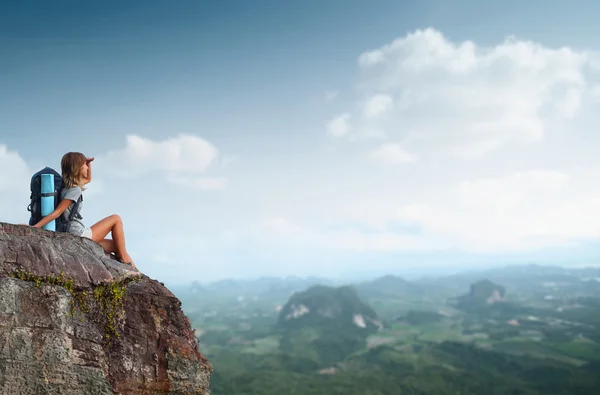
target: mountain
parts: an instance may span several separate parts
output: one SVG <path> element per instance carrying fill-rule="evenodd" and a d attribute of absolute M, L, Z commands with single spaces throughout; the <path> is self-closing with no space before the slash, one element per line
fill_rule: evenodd
<path fill-rule="evenodd" d="M 478 302 L 485 302 L 489 304 L 493 303 L 500 300 L 504 300 L 506 295 L 506 291 L 504 287 L 486 279 L 471 285 L 469 295 L 470 298 Z"/>
<path fill-rule="evenodd" d="M 207 395 L 212 366 L 200 351 L 189 321 L 182 311 L 180 301 L 163 285 L 127 265 L 119 263 L 105 254 L 101 246 L 91 240 L 31 227 L 0 223 L 0 394 L 143 394 L 193 393 Z"/>
<path fill-rule="evenodd" d="M 483 304 L 492 304 L 497 302 L 506 300 L 506 291 L 504 287 L 486 279 L 471 284 L 470 289 L 468 294 L 464 296 L 464 300 L 468 302 L 480 305 Z"/>
<path fill-rule="evenodd" d="M 353 326 L 367 330 L 379 328 L 380 324 L 376 312 L 368 305 L 362 301 L 353 287 L 349 286 L 336 287 L 317 285 L 311 287 L 304 291 L 295 293 L 283 307 L 279 315 L 279 325 L 286 328 L 293 328 L 324 325 L 331 327 L 342 327 Z"/>
<path fill-rule="evenodd" d="M 375 311 L 368 305 L 362 301 L 353 287 L 349 286 L 334 287 L 319 285 L 311 287 L 304 291 L 295 293 L 283 307 L 278 317 L 278 326 L 282 333 L 280 348 L 283 353 L 289 355 L 294 355 L 300 365 L 307 369 L 314 369 L 338 362 L 354 352 L 365 347 L 367 336 L 382 327 Z"/>
<path fill-rule="evenodd" d="M 448 303 L 463 311 L 471 314 L 478 319 L 486 320 L 491 319 L 506 321 L 513 319 L 516 315 L 531 314 L 535 314 L 535 309 L 529 306 L 525 306 L 515 301 L 509 301 L 505 287 L 486 279 L 471 284 L 468 293 L 458 297 L 449 299 Z"/>

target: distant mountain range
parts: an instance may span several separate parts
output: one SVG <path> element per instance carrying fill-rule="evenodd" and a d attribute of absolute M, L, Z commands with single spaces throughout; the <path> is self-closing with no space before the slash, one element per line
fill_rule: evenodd
<path fill-rule="evenodd" d="M 522 292 L 542 294 L 547 293 L 555 286 L 560 286 L 566 292 L 581 296 L 592 295 L 600 291 L 600 267 L 568 268 L 552 266 L 531 265 L 510 266 L 479 271 L 470 271 L 448 276 L 424 278 L 410 281 L 392 274 L 355 283 L 341 284 L 334 280 L 323 277 L 302 277 L 298 276 L 276 277 L 262 277 L 255 279 L 225 279 L 203 285 L 196 281 L 187 285 L 171 286 L 171 290 L 185 303 L 208 295 L 226 300 L 252 298 L 276 300 L 283 305 L 293 294 L 304 291 L 313 286 L 349 286 L 355 289 L 359 297 L 370 303 L 376 303 L 383 298 L 436 298 L 440 300 L 447 298 L 455 298 L 474 284 L 478 284 L 470 291 L 471 298 L 477 298 L 480 293 L 486 298 L 490 297 L 488 289 L 497 289 L 500 299 L 511 290 L 518 289 Z M 503 284 L 499 288 L 491 284 Z M 484 280 L 487 282 L 477 283 Z"/>

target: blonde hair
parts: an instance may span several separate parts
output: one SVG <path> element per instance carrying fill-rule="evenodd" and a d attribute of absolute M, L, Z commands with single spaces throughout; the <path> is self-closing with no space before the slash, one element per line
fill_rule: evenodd
<path fill-rule="evenodd" d="M 77 185 L 84 189 L 82 181 L 83 176 L 81 173 L 81 168 L 86 162 L 86 156 L 79 152 L 69 152 L 64 154 L 61 161 L 62 177 L 65 188 L 71 188 Z"/>

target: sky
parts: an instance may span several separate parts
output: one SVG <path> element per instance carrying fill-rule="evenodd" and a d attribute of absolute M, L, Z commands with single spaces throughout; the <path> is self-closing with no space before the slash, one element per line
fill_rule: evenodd
<path fill-rule="evenodd" d="M 76 150 L 93 157 L 93 179 L 85 191 L 84 222 L 89 225 L 115 212 L 123 218 L 128 249 L 138 268 L 151 277 L 170 283 L 207 282 L 225 278 L 297 275 L 340 276 L 423 273 L 514 263 L 541 263 L 573 265 L 598 263 L 600 248 L 600 138 L 597 127 L 600 116 L 600 26 L 600 3 L 589 1 L 524 2 L 307 0 L 300 2 L 267 0 L 245 1 L 4 1 L 0 6 L 0 222 L 27 224 L 30 176 L 47 165 L 59 171 L 62 154 Z"/>

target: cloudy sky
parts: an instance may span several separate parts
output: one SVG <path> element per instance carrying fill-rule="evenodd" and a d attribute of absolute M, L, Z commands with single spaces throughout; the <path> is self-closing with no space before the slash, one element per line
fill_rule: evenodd
<path fill-rule="evenodd" d="M 422 1 L 177 1 L 57 1 L 2 2 L 0 13 L 0 222 L 27 223 L 30 176 L 45 165 L 60 169 L 60 157 L 69 150 L 95 157 L 93 180 L 86 192 L 84 219 L 89 225 L 114 212 L 123 217 L 130 254 L 144 273 L 170 283 L 268 275 L 345 275 L 423 272 L 519 262 L 578 264 L 597 262 L 600 252 L 600 134 L 600 47 L 598 43 L 600 6 L 591 1 L 538 2 Z"/>

